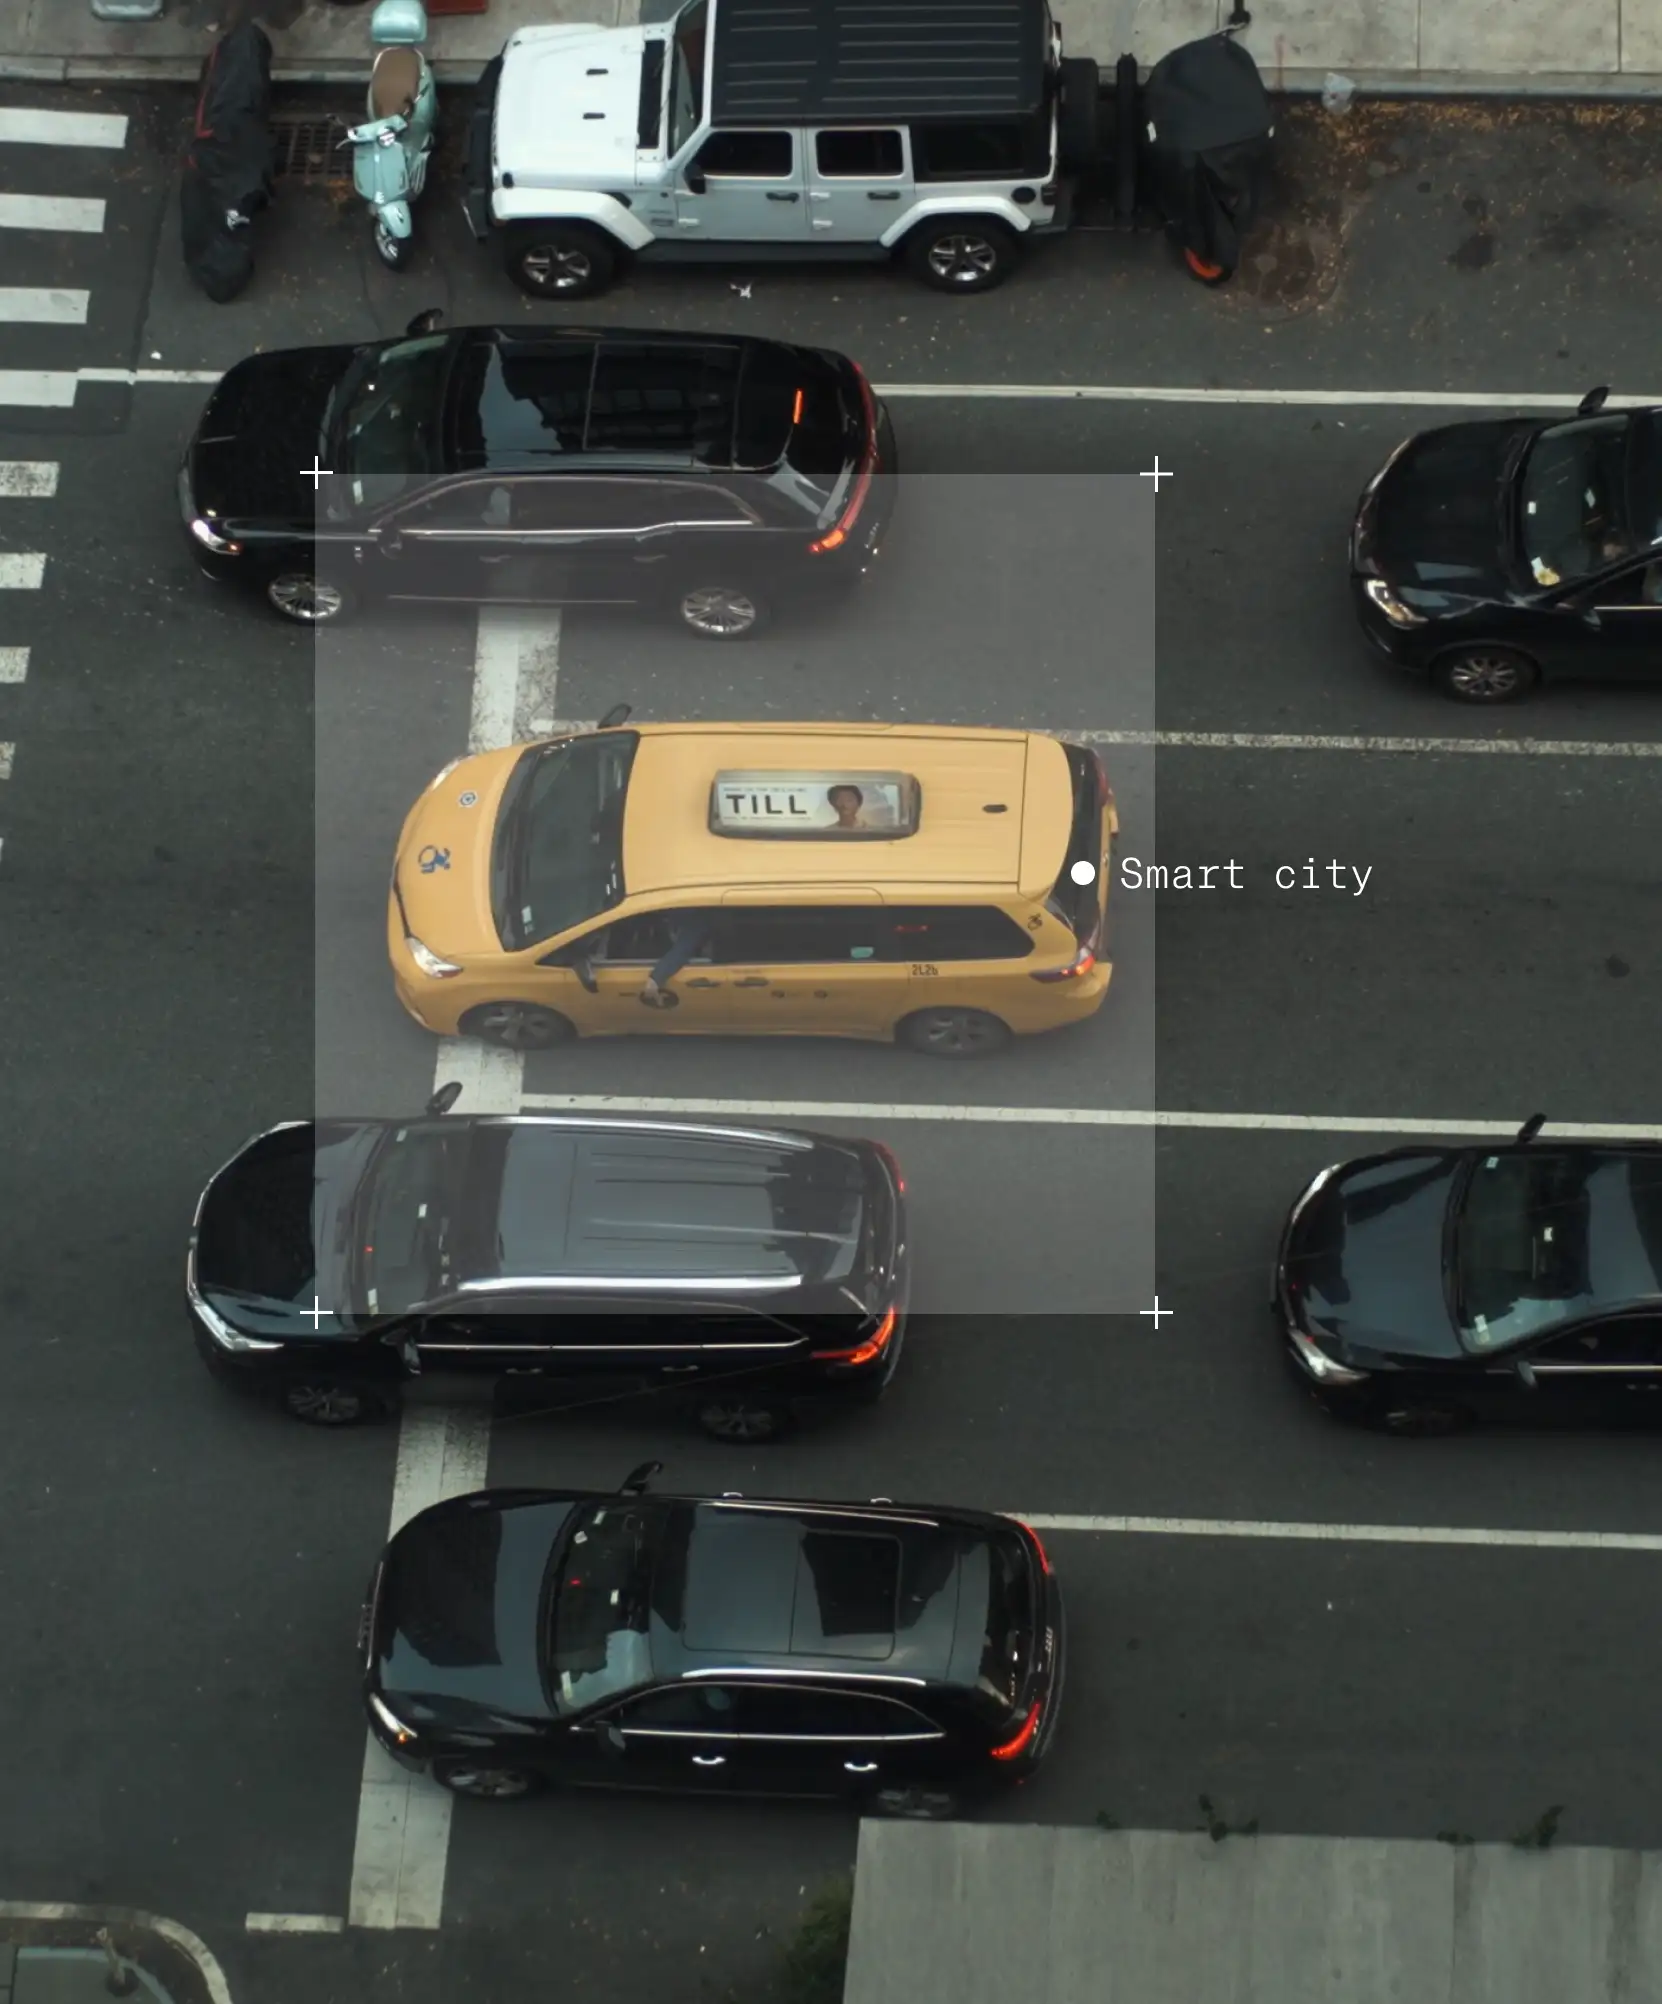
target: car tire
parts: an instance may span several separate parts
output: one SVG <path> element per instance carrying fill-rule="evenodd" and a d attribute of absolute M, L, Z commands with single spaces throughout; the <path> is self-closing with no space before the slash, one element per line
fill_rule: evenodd
<path fill-rule="evenodd" d="M 265 584 L 265 596 L 268 604 L 275 613 L 289 623 L 311 628 L 340 624 L 350 617 L 355 608 L 355 597 L 347 586 L 319 579 L 314 572 L 296 569 L 276 572 Z"/>
<path fill-rule="evenodd" d="M 1099 67 L 1094 60 L 1065 57 L 1061 64 L 1061 81 L 1058 120 L 1058 142 L 1059 164 L 1063 173 L 1077 176 L 1090 172 L 1097 164 L 1101 154 Z"/>
<path fill-rule="evenodd" d="M 314 1426 L 340 1428 L 373 1423 L 389 1416 L 395 1402 L 382 1389 L 368 1385 L 322 1381 L 295 1380 L 284 1385 L 280 1396 L 283 1409 L 292 1418 Z"/>
<path fill-rule="evenodd" d="M 952 1820 L 959 1812 L 958 1798 L 949 1790 L 914 1787 L 880 1788 L 871 1794 L 867 1801 L 874 1814 L 894 1819 L 937 1821 Z"/>
<path fill-rule="evenodd" d="M 1008 1045 L 1012 1034 L 1007 1024 L 988 1012 L 968 1008 L 942 1007 L 918 1011 L 902 1020 L 895 1031 L 897 1040 L 912 1050 L 939 1057 L 964 1058 L 988 1056 Z"/>
<path fill-rule="evenodd" d="M 732 1397 L 715 1396 L 698 1401 L 692 1410 L 701 1431 L 725 1444 L 751 1446 L 771 1444 L 782 1439 L 794 1429 L 795 1415 L 788 1406 Z"/>
<path fill-rule="evenodd" d="M 671 602 L 671 615 L 680 627 L 698 638 L 721 643 L 749 640 L 771 623 L 771 607 L 762 595 L 738 584 L 706 581 L 676 592 Z"/>
<path fill-rule="evenodd" d="M 375 250 L 381 261 L 389 270 L 400 271 L 406 267 L 410 259 L 413 242 L 411 237 L 397 237 L 392 235 L 378 219 L 373 225 L 373 241 Z"/>
<path fill-rule="evenodd" d="M 905 257 L 914 276 L 933 289 L 959 294 L 988 292 L 1005 281 L 1019 258 L 1018 238 L 1008 226 L 993 218 L 971 215 L 935 217 L 915 227 L 905 239 Z"/>
<path fill-rule="evenodd" d="M 617 271 L 617 252 L 611 240 L 599 229 L 581 222 L 526 223 L 508 234 L 504 263 L 511 279 L 526 295 L 543 300 L 577 300 L 595 296 L 610 288 Z"/>
<path fill-rule="evenodd" d="M 1373 1429 L 1400 1438 L 1445 1438 L 1469 1430 L 1475 1423 L 1475 1414 L 1463 1406 L 1432 1401 L 1406 1401 L 1394 1403 L 1387 1400 L 1379 1403 L 1370 1415 L 1369 1422 Z"/>
<path fill-rule="evenodd" d="M 545 1784 L 541 1776 L 530 1770 L 506 1764 L 452 1757 L 435 1761 L 432 1770 L 433 1778 L 451 1793 L 473 1799 L 496 1801 L 525 1800 L 541 1792 Z"/>
<path fill-rule="evenodd" d="M 513 1002 L 499 1002 L 476 1006 L 463 1015 L 458 1026 L 461 1035 L 522 1052 L 546 1050 L 572 1040 L 576 1031 L 569 1018 L 556 1011 L 536 1005 Z"/>
<path fill-rule="evenodd" d="M 1523 699 L 1541 679 L 1538 665 L 1528 656 L 1507 646 L 1473 643 L 1438 656 L 1432 671 L 1443 693 L 1451 699 L 1471 704 L 1492 705 Z"/>

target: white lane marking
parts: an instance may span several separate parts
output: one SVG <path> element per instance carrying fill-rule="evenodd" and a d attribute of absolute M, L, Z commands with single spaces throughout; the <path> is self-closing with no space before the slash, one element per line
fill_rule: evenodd
<path fill-rule="evenodd" d="M 345 1920 L 337 1916 L 249 1912 L 245 1919 L 245 1929 L 251 1933 L 280 1934 L 338 1934 L 344 1932 Z"/>
<path fill-rule="evenodd" d="M 12 775 L 16 747 L 14 741 L 0 741 L 0 781 L 8 780 Z"/>
<path fill-rule="evenodd" d="M 879 396 L 897 399 L 1090 401 L 1284 406 L 1371 407 L 1576 410 L 1581 397 L 1570 393 L 1355 390 L 1046 384 L 881 383 L 873 385 Z M 1661 394 L 1610 396 L 1606 408 L 1648 407 L 1662 402 Z"/>
<path fill-rule="evenodd" d="M 101 198 L 58 197 L 0 193 L 0 228 L 27 230 L 100 233 L 105 227 L 106 201 Z"/>
<path fill-rule="evenodd" d="M 449 1794 L 429 1777 L 404 1770 L 367 1734 L 348 1912 L 353 1927 L 437 1929 L 440 1925 L 452 1803 Z M 409 1404 L 401 1418 L 389 1538 L 422 1509 L 483 1486 L 488 1465 L 489 1413 L 479 1408 L 436 1409 Z"/>
<path fill-rule="evenodd" d="M 126 116 L 12 107 L 0 108 L 0 144 L 33 144 L 118 149 L 126 144 L 128 121 Z"/>
<path fill-rule="evenodd" d="M 26 679 L 30 650 L 27 646 L 0 647 L 0 685 L 21 684 Z"/>
<path fill-rule="evenodd" d="M 76 373 L 69 371 L 33 371 L 0 369 L 0 405 L 61 408 L 74 406 L 77 386 Z"/>
<path fill-rule="evenodd" d="M 1334 736 L 1252 733 L 1072 729 L 1050 728 L 1048 734 L 1079 743 L 1117 747 L 1168 749 L 1249 750 L 1332 753 L 1445 755 L 1480 754 L 1551 757 L 1662 758 L 1662 743 L 1563 739 L 1499 739 L 1381 736 Z M 595 730 L 595 721 L 559 720 L 545 726 L 539 721 L 533 735 L 546 736 Z"/>
<path fill-rule="evenodd" d="M 1556 1550 L 1662 1552 L 1662 1534 L 1347 1524 L 1325 1524 L 1263 1521 L 1061 1515 L 1015 1511 L 1009 1513 L 1038 1530 L 1060 1534 L 1115 1535 L 1125 1534 L 1274 1540 Z"/>
<path fill-rule="evenodd" d="M 34 590 L 41 588 L 47 558 L 44 553 L 0 552 L 0 589 Z"/>
<path fill-rule="evenodd" d="M 517 1110 L 660 1114 L 677 1117 L 790 1122 L 832 1120 L 877 1124 L 898 1122 L 1142 1128 L 1186 1128 L 1223 1131 L 1337 1133 L 1456 1139 L 1509 1138 L 1517 1133 L 1521 1120 L 1447 1120 L 1384 1116 L 1316 1115 L 1064 1107 L 1031 1107 L 790 1101 L 525 1093 Z M 1544 1133 L 1615 1142 L 1662 1141 L 1662 1125 L 1553 1122 Z"/>
<path fill-rule="evenodd" d="M 0 322 L 67 325 L 85 325 L 90 294 L 85 290 L 61 288 L 0 287 Z"/>
<path fill-rule="evenodd" d="M 151 369 L 85 368 L 76 372 L 79 380 L 96 383 L 109 383 L 132 386 L 143 384 L 172 385 L 214 385 L 221 380 L 225 372 L 216 370 L 155 368 Z"/>
<path fill-rule="evenodd" d="M 37 498 L 52 498 L 57 491 L 59 467 L 56 462 L 20 461 L 0 461 L 0 499 Z"/>

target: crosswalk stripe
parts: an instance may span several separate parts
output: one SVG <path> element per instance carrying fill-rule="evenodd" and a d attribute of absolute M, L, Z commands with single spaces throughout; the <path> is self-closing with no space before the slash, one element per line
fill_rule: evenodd
<path fill-rule="evenodd" d="M 69 146 L 120 149 L 126 144 L 128 118 L 122 115 L 69 112 L 32 108 L 0 107 L 0 143 Z"/>
<path fill-rule="evenodd" d="M 74 406 L 78 378 L 74 371 L 36 371 L 0 369 L 0 405 L 63 408 Z"/>
<path fill-rule="evenodd" d="M 30 649 L 25 646 L 0 647 L 0 685 L 20 685 L 26 678 Z"/>
<path fill-rule="evenodd" d="M 0 193 L 0 228 L 27 230 L 97 233 L 104 229 L 106 206 L 104 198 L 58 197 Z"/>
<path fill-rule="evenodd" d="M 15 748 L 15 742 L 0 741 L 0 782 L 11 777 Z"/>
<path fill-rule="evenodd" d="M 89 295 L 87 291 L 61 288 L 0 287 L 0 321 L 40 324 L 84 325 L 87 317 Z"/>
<path fill-rule="evenodd" d="M 56 462 L 0 461 L 0 498 L 53 498 L 57 491 L 59 467 Z"/>
<path fill-rule="evenodd" d="M 46 559 L 44 553 L 0 552 L 0 589 L 38 590 L 42 584 Z"/>

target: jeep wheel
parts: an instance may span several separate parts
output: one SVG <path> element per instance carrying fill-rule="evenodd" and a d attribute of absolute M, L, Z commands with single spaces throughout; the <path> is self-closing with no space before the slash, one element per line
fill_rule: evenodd
<path fill-rule="evenodd" d="M 932 288 L 953 293 L 984 292 L 1003 282 L 1014 266 L 1019 252 L 1016 236 L 1005 224 L 992 218 L 968 215 L 933 219 L 918 226 L 905 240 L 906 259 L 914 275 Z"/>
<path fill-rule="evenodd" d="M 616 251 L 601 230 L 579 223 L 527 224 L 509 235 L 505 263 L 509 275 L 521 290 L 534 298 L 572 300 L 591 297 L 607 289 L 616 274 Z"/>

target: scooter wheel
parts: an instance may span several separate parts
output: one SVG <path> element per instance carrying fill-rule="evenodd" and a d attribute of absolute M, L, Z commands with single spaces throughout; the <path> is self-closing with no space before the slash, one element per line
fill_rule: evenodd
<path fill-rule="evenodd" d="M 374 242 L 376 251 L 383 263 L 393 270 L 401 269 L 408 263 L 412 239 L 395 237 L 378 224 L 374 228 Z"/>

